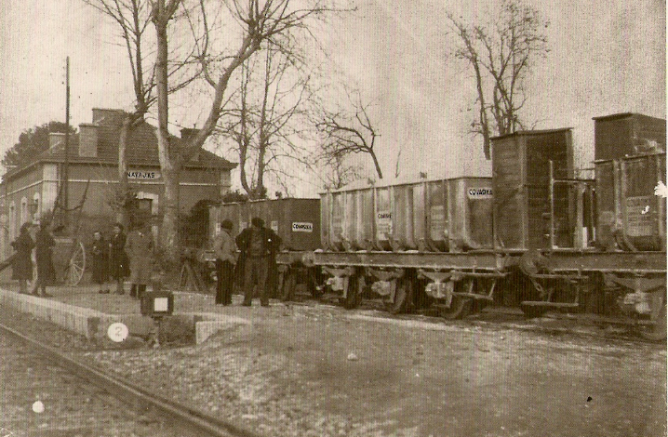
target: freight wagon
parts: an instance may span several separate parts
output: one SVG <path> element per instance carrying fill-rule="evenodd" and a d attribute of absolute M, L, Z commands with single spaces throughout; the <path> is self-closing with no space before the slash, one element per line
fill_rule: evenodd
<path fill-rule="evenodd" d="M 594 119 L 596 126 L 595 156 L 606 158 L 595 160 L 595 179 L 576 179 L 573 164 L 572 132 L 570 128 L 519 132 L 492 139 L 492 177 L 466 177 L 430 180 L 426 179 L 352 187 L 326 192 L 309 206 L 299 206 L 300 199 L 282 199 L 246 205 L 221 206 L 226 210 L 249 210 L 234 217 L 241 227 L 254 214 L 277 226 L 285 241 L 291 241 L 300 230 L 294 223 L 311 223 L 314 227 L 307 245 L 288 247 L 279 256 L 279 286 L 289 295 L 297 277 L 307 281 L 315 296 L 322 291 L 336 292 L 346 308 L 356 307 L 364 296 L 380 297 L 393 314 L 422 305 L 436 306 L 445 318 L 460 318 L 491 303 L 516 304 L 529 316 L 537 316 L 552 308 L 594 312 L 604 320 L 624 321 L 638 325 L 647 338 L 664 339 L 666 334 L 666 199 L 655 194 L 655 187 L 665 181 L 665 121 L 636 114 L 618 114 Z M 268 215 L 277 208 L 278 219 Z M 217 213 L 214 223 L 226 218 Z"/>

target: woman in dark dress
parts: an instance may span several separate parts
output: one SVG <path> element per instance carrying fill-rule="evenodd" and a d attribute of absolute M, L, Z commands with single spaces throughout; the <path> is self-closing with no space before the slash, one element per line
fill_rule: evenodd
<path fill-rule="evenodd" d="M 27 282 L 32 280 L 33 274 L 33 265 L 31 257 L 32 249 L 34 248 L 35 244 L 29 232 L 31 225 L 30 223 L 24 223 L 20 229 L 20 234 L 12 244 L 13 247 L 16 252 L 15 256 L 12 262 L 12 279 L 17 279 L 19 282 L 19 292 L 22 294 L 27 294 Z"/>
<path fill-rule="evenodd" d="M 35 246 L 37 269 L 37 279 L 32 291 L 32 295 L 37 295 L 41 288 L 41 296 L 46 297 L 52 297 L 46 291 L 46 287 L 55 283 L 55 270 L 52 258 L 52 253 L 55 242 L 50 230 L 51 226 L 50 222 L 45 221 L 41 223 L 39 232 L 37 233 Z"/>
<path fill-rule="evenodd" d="M 106 294 L 110 293 L 109 287 L 105 288 L 105 284 L 109 281 L 109 247 L 107 242 L 102 235 L 100 231 L 95 231 L 93 235 L 93 240 L 91 249 L 92 259 L 92 281 L 98 285 L 99 289 L 98 293 L 102 294 Z"/>
<path fill-rule="evenodd" d="M 127 253 L 125 252 L 126 236 L 123 230 L 122 224 L 116 223 L 113 228 L 113 233 L 109 245 L 109 256 L 110 260 L 109 265 L 109 275 L 116 280 L 117 285 L 116 292 L 118 294 L 124 294 L 123 283 L 125 278 L 129 276 L 129 259 Z"/>

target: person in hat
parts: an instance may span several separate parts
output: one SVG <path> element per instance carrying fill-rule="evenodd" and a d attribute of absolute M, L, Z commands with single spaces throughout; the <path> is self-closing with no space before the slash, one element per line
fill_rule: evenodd
<path fill-rule="evenodd" d="M 113 227 L 113 233 L 109 243 L 109 275 L 117 282 L 116 293 L 121 295 L 125 292 L 123 286 L 124 278 L 130 276 L 129 259 L 125 250 L 126 240 L 126 235 L 123 231 L 124 228 L 122 224 L 116 223 Z"/>
<path fill-rule="evenodd" d="M 108 243 L 103 236 L 101 231 L 97 230 L 93 232 L 93 240 L 91 245 L 92 263 L 92 281 L 99 286 L 98 294 L 109 294 L 110 290 L 106 284 L 109 280 L 109 250 Z"/>
<path fill-rule="evenodd" d="M 256 217 L 251 220 L 251 227 L 245 229 L 237 236 L 236 241 L 244 259 L 244 299 L 243 306 L 251 306 L 255 284 L 259 287 L 261 293 L 260 297 L 262 306 L 269 306 L 269 296 L 267 282 L 269 263 L 270 258 L 278 251 L 282 240 L 271 229 L 267 229 L 262 219 Z"/>
<path fill-rule="evenodd" d="M 12 261 L 12 279 L 19 280 L 19 292 L 22 294 L 28 294 L 27 287 L 27 282 L 33 280 L 33 273 L 32 250 L 35 245 L 34 241 L 30 233 L 31 223 L 25 222 L 20 229 L 20 235 L 11 244 L 16 252 Z"/>
<path fill-rule="evenodd" d="M 136 223 L 133 227 L 132 231 L 128 234 L 126 248 L 130 263 L 130 277 L 131 285 L 130 296 L 140 299 L 146 291 L 147 285 L 151 281 L 152 266 L 153 244 L 152 236 L 144 223 Z"/>
<path fill-rule="evenodd" d="M 216 268 L 217 282 L 215 303 L 218 305 L 228 305 L 232 303 L 232 295 L 234 267 L 237 261 L 237 247 L 235 241 L 231 236 L 233 225 L 231 220 L 226 219 L 220 225 L 221 231 L 214 239 L 213 247 L 216 255 Z"/>
<path fill-rule="evenodd" d="M 55 269 L 53 263 L 53 258 L 52 254 L 55 241 L 51 232 L 51 223 L 47 221 L 42 221 L 39 227 L 39 230 L 36 236 L 35 250 L 37 269 L 37 278 L 32 291 L 32 295 L 38 295 L 40 289 L 42 297 L 52 297 L 46 291 L 46 287 L 55 284 Z"/>

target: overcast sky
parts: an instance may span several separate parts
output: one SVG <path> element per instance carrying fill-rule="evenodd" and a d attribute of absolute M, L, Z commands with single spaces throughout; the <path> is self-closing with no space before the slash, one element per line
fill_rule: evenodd
<path fill-rule="evenodd" d="M 393 173 L 400 149 L 400 167 L 403 174 L 426 170 L 431 176 L 451 176 L 483 174 L 489 171 L 489 164 L 483 160 L 481 142 L 465 133 L 472 113 L 465 111 L 474 91 L 472 78 L 464 66 L 445 55 L 451 42 L 446 34 L 445 13 L 450 10 L 473 22 L 489 2 L 419 0 L 387 1 L 359 0 L 357 13 L 337 22 L 323 42 L 331 49 L 336 66 L 332 75 L 344 75 L 349 83 L 357 85 L 372 104 L 372 116 L 381 135 L 377 144 L 379 158 L 387 173 Z M 530 1 L 550 22 L 548 33 L 550 52 L 545 60 L 539 61 L 529 85 L 531 96 L 523 116 L 539 128 L 573 127 L 576 146 L 581 150 L 578 164 L 585 167 L 592 156 L 593 117 L 620 112 L 633 111 L 666 118 L 665 2 L 660 0 L 587 2 L 580 0 L 557 0 L 546 2 Z M 91 121 L 91 107 L 132 108 L 132 95 L 126 58 L 118 39 L 115 27 L 79 0 L 1 0 L 0 24 L 0 154 L 16 143 L 22 130 L 53 120 L 65 120 L 65 57 L 70 56 L 71 74 L 71 125 Z M 171 113 L 176 118 L 188 118 L 176 110 Z"/>

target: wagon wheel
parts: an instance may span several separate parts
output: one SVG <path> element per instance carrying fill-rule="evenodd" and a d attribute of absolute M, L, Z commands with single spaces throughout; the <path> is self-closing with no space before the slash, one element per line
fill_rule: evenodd
<path fill-rule="evenodd" d="M 345 298 L 340 298 L 340 303 L 347 309 L 353 309 L 359 306 L 361 302 L 362 298 L 360 283 L 360 279 L 358 275 L 354 274 L 349 277 L 348 288 Z"/>
<path fill-rule="evenodd" d="M 79 241 L 75 241 L 68 264 L 66 268 L 65 279 L 66 284 L 70 286 L 76 286 L 81 280 L 84 274 L 86 259 L 83 243 Z"/>
<path fill-rule="evenodd" d="M 397 287 L 394 297 L 394 300 L 385 304 L 387 311 L 393 314 L 399 314 L 406 311 L 408 303 L 413 300 L 414 288 L 413 281 L 409 278 L 402 278 L 398 280 Z"/>
<path fill-rule="evenodd" d="M 461 319 L 469 315 L 474 308 L 474 299 L 468 297 L 458 296 L 453 296 L 451 302 L 450 307 L 440 306 L 440 316 L 449 320 Z M 459 292 L 463 290 L 467 292 L 472 291 L 475 286 L 475 280 L 471 278 L 465 278 L 455 284 L 455 290 Z"/>
<path fill-rule="evenodd" d="M 667 336 L 666 311 L 666 289 L 664 288 L 652 294 L 650 302 L 651 302 L 651 311 L 650 320 L 656 324 L 651 325 L 640 325 L 640 335 L 647 340 L 656 341 L 665 341 Z"/>
<path fill-rule="evenodd" d="M 453 296 L 452 299 L 451 304 L 449 308 L 442 306 L 440 308 L 440 315 L 444 318 L 450 320 L 460 319 L 466 317 L 471 311 L 473 304 L 473 299 L 466 297 L 457 296 Z"/>
<path fill-rule="evenodd" d="M 282 301 L 290 301 L 294 300 L 295 295 L 296 281 L 296 276 L 294 272 L 288 271 L 284 273 L 284 277 L 282 285 L 281 296 L 280 296 Z"/>
<path fill-rule="evenodd" d="M 318 275 L 309 268 L 307 275 L 307 288 L 310 293 L 312 297 L 318 299 L 323 295 L 325 291 L 325 287 L 322 285 Z"/>

